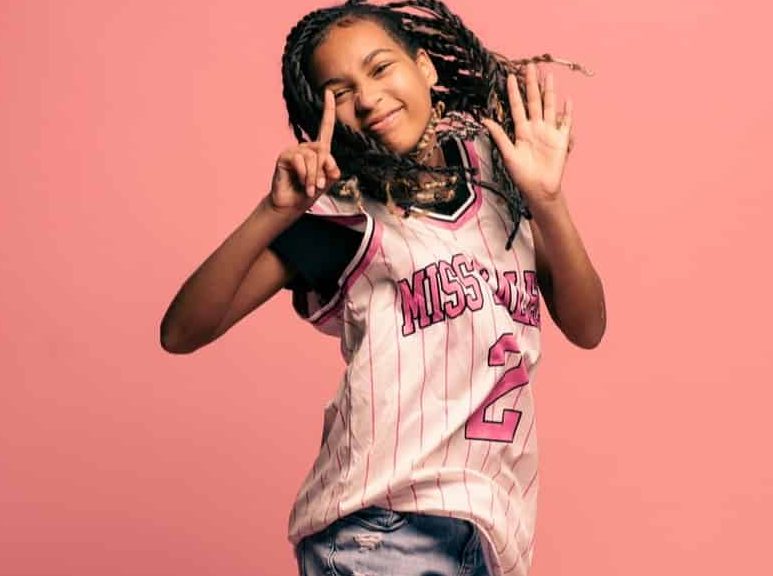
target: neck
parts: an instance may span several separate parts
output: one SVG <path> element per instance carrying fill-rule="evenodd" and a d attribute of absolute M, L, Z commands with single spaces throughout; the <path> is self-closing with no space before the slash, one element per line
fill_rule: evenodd
<path fill-rule="evenodd" d="M 431 153 L 425 162 L 426 165 L 432 167 L 442 167 L 446 166 L 444 155 L 441 147 L 437 145 L 436 139 L 434 133 L 428 145 L 431 149 Z"/>
<path fill-rule="evenodd" d="M 442 151 L 437 144 L 437 139 L 436 128 L 441 119 L 444 108 L 444 104 L 442 101 L 432 108 L 430 118 L 420 139 L 412 155 L 419 162 L 431 167 L 445 166 L 445 163 Z"/>

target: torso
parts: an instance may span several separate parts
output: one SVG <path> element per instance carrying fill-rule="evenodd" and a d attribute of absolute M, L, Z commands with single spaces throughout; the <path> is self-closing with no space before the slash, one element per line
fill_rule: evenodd
<path fill-rule="evenodd" d="M 526 574 L 531 556 L 537 488 L 536 440 L 531 386 L 540 355 L 540 313 L 533 244 L 528 221 L 522 221 L 511 251 L 504 248 L 511 226 L 507 208 L 494 193 L 470 186 L 469 193 L 449 214 L 434 212 L 408 218 L 395 217 L 382 204 L 365 199 L 366 214 L 358 214 L 350 204 L 324 196 L 311 212 L 363 232 L 363 240 L 344 274 L 343 288 L 325 303 L 311 295 L 306 309 L 309 320 L 323 332 L 339 336 L 347 367 L 338 392 L 326 408 L 321 451 L 300 490 L 290 518 L 290 538 L 293 543 L 356 510 L 372 505 L 402 510 L 459 517 L 475 522 L 483 537 L 493 574 Z M 490 160 L 483 142 L 465 144 L 464 161 L 479 162 L 484 178 L 490 177 Z"/>

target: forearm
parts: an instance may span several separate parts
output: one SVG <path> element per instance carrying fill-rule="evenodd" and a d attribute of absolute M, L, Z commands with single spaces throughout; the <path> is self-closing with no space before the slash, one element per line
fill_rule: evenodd
<path fill-rule="evenodd" d="M 543 267 L 542 276 L 547 280 L 542 288 L 552 316 L 569 340 L 581 347 L 592 348 L 600 342 L 606 328 L 606 314 L 602 283 L 593 266 L 571 217 L 563 197 L 559 196 L 554 201 L 531 207 L 533 215 L 533 227 L 539 267 Z"/>
<path fill-rule="evenodd" d="M 183 284 L 167 310 L 161 323 L 161 341 L 166 349 L 174 348 L 182 342 L 192 342 L 205 341 L 219 326 L 241 284 L 255 261 L 272 241 L 300 215 L 274 210 L 267 196 L 239 227 L 235 229 Z"/>

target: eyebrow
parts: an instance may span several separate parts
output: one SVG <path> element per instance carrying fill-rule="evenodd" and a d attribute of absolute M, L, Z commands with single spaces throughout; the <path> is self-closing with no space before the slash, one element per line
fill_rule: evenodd
<path fill-rule="evenodd" d="M 386 52 L 392 52 L 395 50 L 388 48 L 377 48 L 364 57 L 362 62 L 362 66 L 368 66 L 374 58 L 381 53 Z M 336 76 L 325 81 L 319 88 L 320 91 L 324 93 L 324 90 L 331 84 L 342 82 L 345 80 Z"/>

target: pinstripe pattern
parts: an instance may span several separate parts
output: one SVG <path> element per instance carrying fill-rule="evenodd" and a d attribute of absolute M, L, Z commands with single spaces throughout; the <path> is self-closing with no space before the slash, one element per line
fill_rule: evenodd
<path fill-rule="evenodd" d="M 363 198 L 365 213 L 359 213 L 347 202 L 323 196 L 310 211 L 364 232 L 361 247 L 339 281 L 339 292 L 326 303 L 309 294 L 307 319 L 323 332 L 341 337 L 341 350 L 347 364 L 338 391 L 325 408 L 322 447 L 301 487 L 289 518 L 289 539 L 293 544 L 351 512 L 370 505 L 467 519 L 478 527 L 491 573 L 496 576 L 524 576 L 531 564 L 538 487 L 537 448 L 531 386 L 540 357 L 539 300 L 528 274 L 536 270 L 529 222 L 523 221 L 511 252 L 504 249 L 509 230 L 507 210 L 494 193 L 472 188 L 470 200 L 452 217 L 428 214 L 406 219 L 394 217 L 380 204 Z M 479 162 L 483 179 L 491 179 L 490 159 L 486 141 L 464 144 L 462 156 L 474 166 Z"/>

